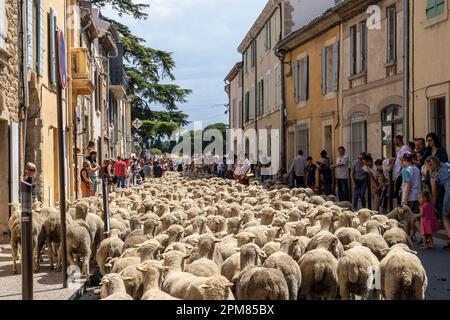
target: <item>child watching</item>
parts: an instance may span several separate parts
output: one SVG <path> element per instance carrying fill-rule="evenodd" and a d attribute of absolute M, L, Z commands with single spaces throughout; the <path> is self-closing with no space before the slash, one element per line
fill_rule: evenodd
<path fill-rule="evenodd" d="M 419 248 L 425 250 L 430 249 L 434 249 L 433 234 L 439 230 L 439 229 L 434 211 L 435 211 L 430 201 L 430 192 L 425 191 L 420 194 L 419 198 L 420 206 L 420 226 L 423 243 L 423 245 Z"/>

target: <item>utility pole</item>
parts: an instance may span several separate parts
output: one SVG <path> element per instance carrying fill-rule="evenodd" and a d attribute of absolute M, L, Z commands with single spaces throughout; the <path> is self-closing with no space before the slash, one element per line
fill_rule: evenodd
<path fill-rule="evenodd" d="M 22 204 L 21 227 L 21 243 L 22 259 L 21 263 L 22 271 L 22 300 L 33 300 L 33 260 L 32 237 L 32 211 L 31 207 L 32 195 L 32 185 L 22 181 Z"/>
<path fill-rule="evenodd" d="M 66 65 L 66 54 L 64 33 L 60 30 L 57 34 L 58 52 L 57 66 L 59 71 L 59 81 L 57 81 L 57 112 L 58 134 L 58 139 L 59 145 L 58 152 L 59 186 L 61 229 L 62 262 L 63 280 L 63 287 L 67 289 L 68 285 L 67 269 L 68 267 L 67 259 L 66 214 L 66 199 L 65 176 L 65 147 L 63 113 L 62 91 L 66 89 L 67 82 Z"/>
<path fill-rule="evenodd" d="M 22 300 L 33 300 L 33 261 L 32 238 L 32 211 L 31 207 L 32 197 L 32 186 L 22 180 L 21 185 L 22 206 L 21 223 L 21 256 L 22 278 Z M 21 5 L 21 15 L 22 57 L 22 63 L 23 99 L 23 107 L 25 114 L 25 118 L 23 124 L 23 164 L 25 164 L 26 158 L 27 129 L 29 100 L 28 75 L 28 43 L 27 8 L 26 1 L 22 0 Z"/>

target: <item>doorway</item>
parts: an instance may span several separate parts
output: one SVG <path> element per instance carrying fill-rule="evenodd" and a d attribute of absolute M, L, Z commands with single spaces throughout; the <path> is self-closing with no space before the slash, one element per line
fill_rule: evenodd
<path fill-rule="evenodd" d="M 8 122 L 5 120 L 0 120 L 0 146 L 1 150 L 5 150 L 7 152 L 0 152 L 0 176 L 3 177 L 0 181 L 0 223 L 2 230 L 2 234 L 8 233 L 8 223 L 10 211 L 8 205 L 10 202 L 9 179 L 9 160 L 10 162 L 9 129 Z"/>
<path fill-rule="evenodd" d="M 399 135 L 403 135 L 403 119 L 402 114 L 401 107 L 397 105 L 391 105 L 382 110 L 381 114 L 382 118 L 382 155 L 384 159 L 396 157 L 396 150 L 394 142 L 395 137 Z"/>

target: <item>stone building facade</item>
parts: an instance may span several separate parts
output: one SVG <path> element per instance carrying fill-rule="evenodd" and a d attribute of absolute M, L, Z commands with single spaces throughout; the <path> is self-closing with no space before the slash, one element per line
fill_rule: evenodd
<path fill-rule="evenodd" d="M 19 112 L 21 97 L 20 83 L 19 24 L 19 3 L 15 0 L 0 0 L 0 151 L 0 232 L 4 233 L 8 231 L 8 226 L 9 210 L 8 203 L 19 201 L 19 163 L 20 119 Z"/>

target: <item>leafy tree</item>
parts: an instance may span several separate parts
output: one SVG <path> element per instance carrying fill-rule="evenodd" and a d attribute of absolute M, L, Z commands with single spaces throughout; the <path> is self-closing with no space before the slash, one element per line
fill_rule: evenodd
<path fill-rule="evenodd" d="M 124 69 L 129 80 L 129 94 L 132 102 L 132 118 L 140 118 L 144 124 L 139 130 L 132 129 L 146 141 L 150 138 L 154 141 L 152 147 L 162 144 L 163 139 L 171 136 L 175 132 L 188 124 L 188 115 L 179 110 L 178 105 L 186 102 L 187 97 L 191 94 L 192 90 L 184 89 L 174 84 L 161 83 L 164 79 L 175 80 L 173 72 L 175 65 L 172 53 L 154 49 L 145 45 L 145 40 L 134 35 L 127 26 L 115 20 L 102 16 L 102 18 L 112 23 L 120 35 L 120 42 L 123 46 L 126 65 Z M 119 16 L 129 15 L 137 19 L 145 20 L 149 15 L 143 11 L 150 5 L 137 3 L 133 0 L 92 0 L 93 4 L 100 8 L 109 5 L 118 12 Z M 162 111 L 152 111 L 150 106 L 158 104 L 164 107 Z"/>

